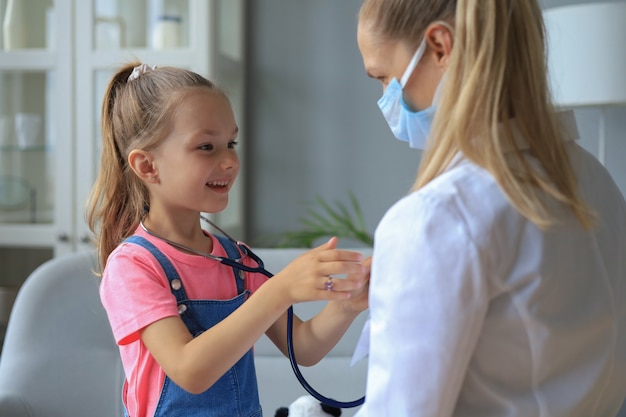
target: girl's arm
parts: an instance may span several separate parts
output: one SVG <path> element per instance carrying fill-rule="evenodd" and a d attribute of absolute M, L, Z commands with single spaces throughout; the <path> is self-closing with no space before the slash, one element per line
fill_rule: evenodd
<path fill-rule="evenodd" d="M 358 315 L 368 307 L 368 287 L 369 272 L 371 265 L 371 256 L 362 263 L 365 273 L 361 272 L 349 276 L 344 280 L 334 279 L 334 288 L 349 283 L 352 288 L 356 283 L 356 288 L 352 291 L 349 299 L 331 301 L 315 316 L 307 321 L 303 322 L 294 313 L 293 322 L 293 339 L 295 356 L 299 365 L 310 366 L 317 363 L 335 346 Z M 286 312 L 267 330 L 267 335 L 286 357 L 288 355 L 286 334 L 287 330 L 287 314 Z"/>
<path fill-rule="evenodd" d="M 362 275 L 363 267 L 359 264 L 363 256 L 356 252 L 334 249 L 338 240 L 334 239 L 298 257 L 283 270 L 265 283 L 244 303 L 224 320 L 194 339 L 179 316 L 169 317 L 150 324 L 142 332 L 141 337 L 142 341 L 169 378 L 182 388 L 192 393 L 201 393 L 210 387 L 248 351 L 258 339 L 279 318 L 284 315 L 289 306 L 298 302 L 318 300 L 344 300 L 350 297 L 350 293 L 361 285 L 352 279 L 330 291 L 324 290 L 324 283 L 330 275 L 347 274 L 352 277 Z"/>

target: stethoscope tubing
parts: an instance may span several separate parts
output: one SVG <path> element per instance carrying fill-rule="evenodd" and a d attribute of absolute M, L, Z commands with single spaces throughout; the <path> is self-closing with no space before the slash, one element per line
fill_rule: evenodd
<path fill-rule="evenodd" d="M 340 401 L 329 398 L 321 394 L 317 391 L 308 383 L 300 371 L 299 367 L 296 360 L 293 343 L 293 306 L 290 306 L 287 313 L 287 341 L 289 357 L 292 369 L 298 380 L 305 390 L 311 395 L 319 401 L 327 405 L 338 408 L 351 408 L 359 406 L 363 404 L 365 400 L 365 396 L 353 401 L 345 402 Z"/>
<path fill-rule="evenodd" d="M 302 374 L 300 370 L 296 359 L 293 342 L 293 306 L 290 306 L 287 311 L 287 342 L 288 354 L 292 369 L 295 375 L 302 386 L 308 393 L 319 401 L 327 405 L 338 408 L 353 408 L 362 405 L 365 399 L 365 396 L 353 401 L 345 402 L 335 400 L 322 395 L 311 386 Z M 228 266 L 241 269 L 247 272 L 260 273 L 269 278 L 273 278 L 273 274 L 266 269 L 262 260 L 247 247 L 247 253 L 256 263 L 258 267 L 252 267 L 228 258 L 220 257 L 220 262 Z"/>

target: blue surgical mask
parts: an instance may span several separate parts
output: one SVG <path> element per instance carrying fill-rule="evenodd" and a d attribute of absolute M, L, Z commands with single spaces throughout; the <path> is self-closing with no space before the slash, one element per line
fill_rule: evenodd
<path fill-rule="evenodd" d="M 403 96 L 403 89 L 423 55 L 426 48 L 426 40 L 424 39 L 419 46 L 407 67 L 400 81 L 394 77 L 388 85 L 383 95 L 378 101 L 378 105 L 392 132 L 396 138 L 402 141 L 408 142 L 411 148 L 424 149 L 430 133 L 431 127 L 435 112 L 435 100 L 433 100 L 433 105 L 424 110 L 416 111 L 411 110 L 405 102 Z M 436 98 L 442 85 L 441 81 L 434 98 Z"/>

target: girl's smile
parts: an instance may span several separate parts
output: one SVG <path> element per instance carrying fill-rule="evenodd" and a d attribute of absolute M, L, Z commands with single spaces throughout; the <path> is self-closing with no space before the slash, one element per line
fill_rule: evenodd
<path fill-rule="evenodd" d="M 219 193 L 224 193 L 229 191 L 231 182 L 228 180 L 215 180 L 217 181 L 212 181 L 207 183 L 206 185 L 212 190 Z"/>

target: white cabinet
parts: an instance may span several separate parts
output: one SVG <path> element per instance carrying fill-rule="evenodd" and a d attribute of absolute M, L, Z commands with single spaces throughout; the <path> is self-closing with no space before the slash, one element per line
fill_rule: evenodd
<path fill-rule="evenodd" d="M 85 202 L 98 169 L 100 144 L 99 123 L 102 95 L 110 77 L 121 64 L 136 59 L 150 65 L 186 67 L 206 76 L 225 89 L 231 100 L 240 126 L 243 121 L 243 0 L 0 0 L 0 21 L 4 20 L 7 2 L 17 2 L 22 9 L 21 19 L 6 25 L 7 30 L 23 29 L 23 38 L 0 36 L 0 184 L 0 287 L 17 288 L 31 270 L 46 259 L 73 251 L 91 249 L 90 233 L 84 219 Z M 242 233 L 242 188 L 234 188 L 230 206 L 225 212 L 215 216 L 215 220 L 234 233 Z"/>

